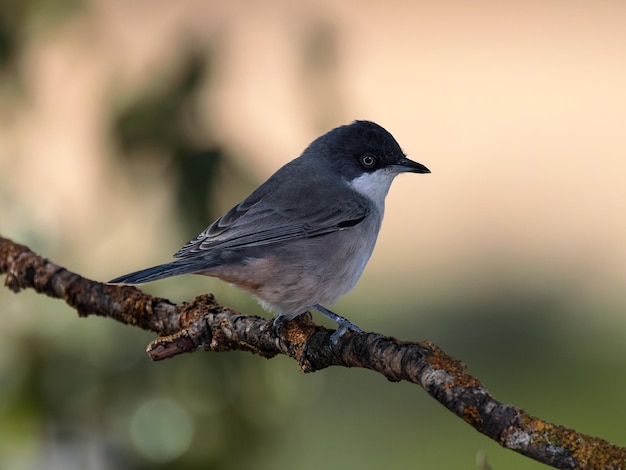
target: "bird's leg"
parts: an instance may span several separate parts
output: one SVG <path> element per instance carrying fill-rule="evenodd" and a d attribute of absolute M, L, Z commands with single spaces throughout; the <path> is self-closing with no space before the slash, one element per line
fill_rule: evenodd
<path fill-rule="evenodd" d="M 345 318 L 333 312 L 318 304 L 312 306 L 320 312 L 320 313 L 336 322 L 338 325 L 337 331 L 334 332 L 331 336 L 331 346 L 335 346 L 340 338 L 348 331 L 357 332 L 363 331 L 357 326 Z"/>

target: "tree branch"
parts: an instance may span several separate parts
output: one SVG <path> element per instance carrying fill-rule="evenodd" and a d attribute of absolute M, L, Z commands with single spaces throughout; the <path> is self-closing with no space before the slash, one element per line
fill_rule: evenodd
<path fill-rule="evenodd" d="M 478 379 L 469 374 L 464 364 L 449 356 L 431 342 L 410 343 L 373 333 L 351 333 L 344 335 L 334 349 L 329 348 L 331 331 L 315 325 L 305 314 L 288 323 L 280 335 L 275 334 L 271 320 L 241 314 L 219 305 L 212 295 L 202 295 L 180 305 L 144 293 L 133 287 L 108 285 L 83 278 L 33 253 L 29 248 L 0 237 L 0 274 L 6 274 L 5 285 L 15 292 L 27 288 L 63 300 L 77 311 L 80 316 L 99 315 L 157 333 L 159 337 L 149 345 L 147 351 L 152 360 L 160 360 L 200 349 L 218 352 L 236 350 L 248 351 L 267 358 L 283 353 L 296 360 L 304 372 L 313 372 L 330 366 L 359 367 L 379 372 L 391 381 L 405 380 L 419 385 L 444 406 L 477 430 L 505 447 L 538 461 L 562 469 L 581 468 L 611 470 L 626 469 L 626 449 L 564 427 L 545 422 L 516 407 L 498 402 Z"/>

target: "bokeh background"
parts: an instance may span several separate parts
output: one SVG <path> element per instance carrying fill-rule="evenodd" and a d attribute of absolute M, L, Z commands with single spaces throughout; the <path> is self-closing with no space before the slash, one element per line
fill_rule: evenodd
<path fill-rule="evenodd" d="M 626 300 L 626 214 L 626 3 L 617 0 L 583 1 L 334 1 L 1 0 L 0 5 L 0 233 L 85 276 L 101 281 L 161 262 L 323 132 L 358 118 L 374 120 L 392 132 L 410 157 L 428 166 L 433 174 L 400 176 L 389 193 L 386 219 L 374 254 L 358 287 L 334 307 L 364 328 L 410 340 L 431 340 L 464 361 L 497 397 L 543 418 L 626 446 Z M 268 361 L 246 354 L 195 354 L 151 364 L 144 351 L 152 335 L 98 318 L 80 319 L 62 303 L 28 292 L 0 291 L 0 467 L 10 469 L 84 469 L 213 468 L 217 469 L 472 468 L 480 451 L 496 469 L 537 469 L 545 467 L 497 446 L 451 415 L 414 385 L 389 383 L 369 371 L 336 369 L 305 375 L 286 357 Z M 218 281 L 188 276 L 147 285 L 145 290 L 178 302 L 211 290 L 221 303 L 249 313 L 263 313 L 251 299 Z"/>

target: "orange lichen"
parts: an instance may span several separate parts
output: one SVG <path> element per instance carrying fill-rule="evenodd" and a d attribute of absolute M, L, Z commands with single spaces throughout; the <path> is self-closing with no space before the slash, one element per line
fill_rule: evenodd
<path fill-rule="evenodd" d="M 446 372 L 455 379 L 444 386 L 448 388 L 459 386 L 462 387 L 482 387 L 482 383 L 478 379 L 467 373 L 467 367 L 460 361 L 446 354 L 437 346 L 430 342 L 426 341 L 420 343 L 420 346 L 427 348 L 433 353 L 431 355 L 427 360 L 434 368 L 447 371 Z"/>
<path fill-rule="evenodd" d="M 469 424 L 481 430 L 483 424 L 483 420 L 478 409 L 476 407 L 468 405 L 464 408 L 463 413 L 463 419 Z"/>
<path fill-rule="evenodd" d="M 584 435 L 568 428 L 548 423 L 524 413 L 520 418 L 520 430 L 528 435 L 530 446 L 535 447 L 545 445 L 562 447 L 576 460 L 580 468 L 586 468 L 593 463 L 593 468 L 617 469 L 626 468 L 626 449 L 617 447 L 602 439 Z"/>

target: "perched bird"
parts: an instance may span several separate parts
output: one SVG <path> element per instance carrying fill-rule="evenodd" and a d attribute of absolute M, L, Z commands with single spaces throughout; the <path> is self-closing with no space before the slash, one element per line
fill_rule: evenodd
<path fill-rule="evenodd" d="M 401 173 L 431 173 L 423 164 L 408 160 L 392 135 L 379 125 L 368 121 L 356 121 L 351 124 L 338 127 L 314 140 L 299 157 L 282 167 L 244 200 L 219 218 L 174 254 L 175 261 L 125 275 L 109 281 L 116 284 L 140 284 L 177 275 L 193 273 L 219 278 L 253 295 L 267 309 L 277 314 L 274 324 L 277 327 L 312 308 L 335 321 L 339 327 L 330 339 L 333 345 L 346 331 L 361 331 L 355 324 L 323 307 L 333 303 L 354 287 L 373 251 L 383 218 L 385 197 L 395 176 Z"/>

